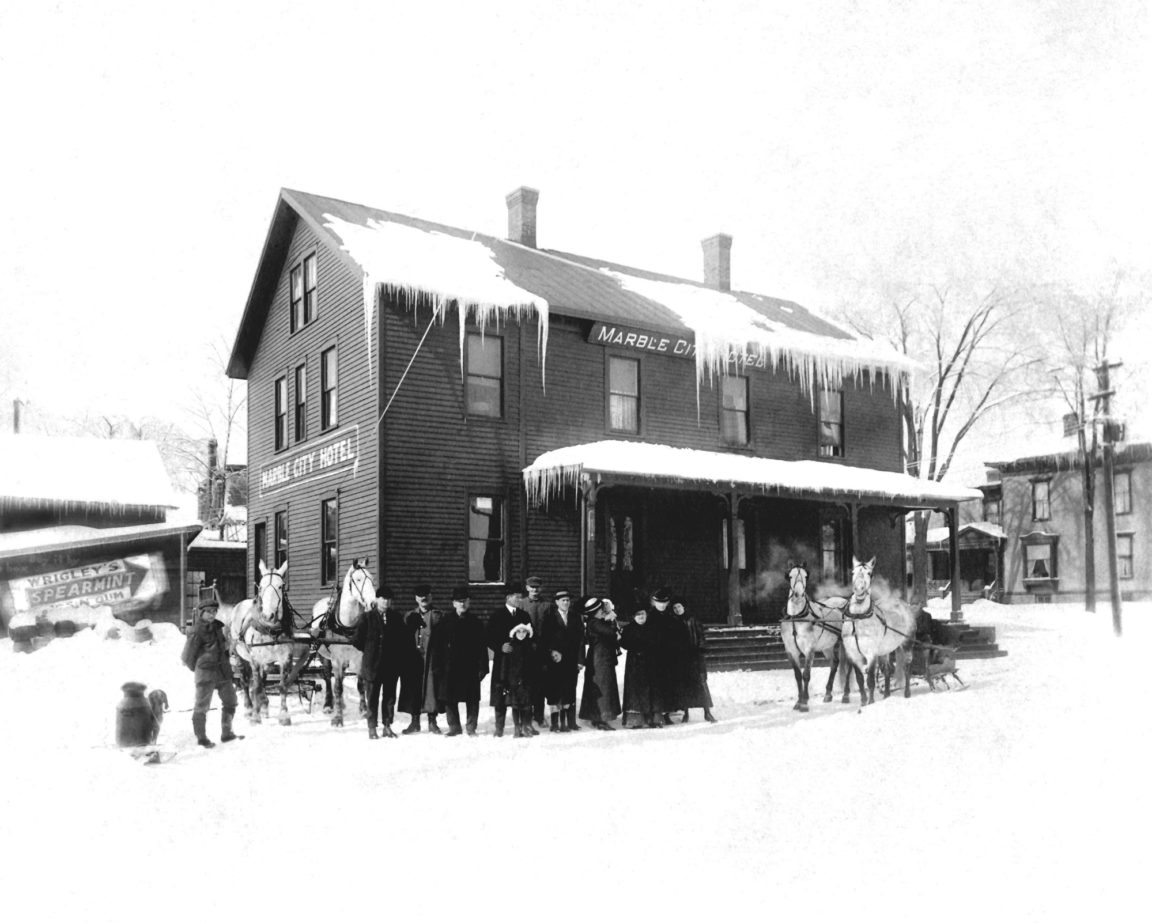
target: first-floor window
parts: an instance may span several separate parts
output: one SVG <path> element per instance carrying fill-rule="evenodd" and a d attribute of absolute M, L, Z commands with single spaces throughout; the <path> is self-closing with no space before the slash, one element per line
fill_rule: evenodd
<path fill-rule="evenodd" d="M 288 558 L 288 516 L 287 511 L 275 512 L 274 521 L 274 543 L 275 543 L 273 568 L 279 568 Z"/>
<path fill-rule="evenodd" d="M 1118 565 L 1118 574 L 1121 579 L 1131 579 L 1134 575 L 1134 556 L 1133 552 L 1134 546 L 1134 536 L 1130 534 L 1118 534 L 1116 540 L 1116 549 Z"/>
<path fill-rule="evenodd" d="M 266 531 L 266 522 L 259 522 L 255 524 L 254 533 L 254 546 L 253 550 L 254 560 L 253 564 L 254 570 L 254 583 L 258 585 L 260 578 L 260 564 L 263 563 L 267 564 Z"/>
<path fill-rule="evenodd" d="M 842 548 L 842 534 L 841 523 L 837 520 L 825 520 L 821 525 L 821 562 L 823 579 L 840 581 L 842 571 L 840 563 L 843 559 Z"/>
<path fill-rule="evenodd" d="M 505 531 L 503 498 L 491 495 L 470 495 L 469 500 L 468 531 L 468 565 L 469 583 L 497 583 L 504 581 L 504 551 Z"/>
<path fill-rule="evenodd" d="M 322 501 L 321 520 L 321 582 L 326 585 L 336 580 L 337 564 L 338 516 L 338 504 L 336 499 L 327 499 Z"/>
<path fill-rule="evenodd" d="M 1056 575 L 1056 566 L 1055 547 L 1053 543 L 1043 542 L 1045 543 L 1029 544 L 1024 546 L 1025 562 L 1025 580 L 1055 579 Z"/>
<path fill-rule="evenodd" d="M 839 389 L 823 388 L 820 393 L 819 414 L 819 457 L 844 457 L 844 447 L 843 391 Z"/>

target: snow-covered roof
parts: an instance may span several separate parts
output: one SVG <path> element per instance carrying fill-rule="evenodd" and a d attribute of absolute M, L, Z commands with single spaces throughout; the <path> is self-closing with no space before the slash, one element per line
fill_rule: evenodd
<path fill-rule="evenodd" d="M 229 527 L 225 527 L 225 538 L 220 540 L 218 528 L 204 528 L 189 545 L 189 549 L 212 550 L 245 550 L 247 546 L 246 539 L 240 539 L 233 537 L 236 533 L 229 531 Z"/>
<path fill-rule="evenodd" d="M 197 522 L 166 522 L 110 528 L 99 528 L 77 525 L 68 525 L 0 533 L 0 559 L 64 550 L 72 550 L 145 539 L 158 539 L 179 535 L 192 536 L 200 526 Z"/>
<path fill-rule="evenodd" d="M 860 497 L 882 497 L 898 503 L 919 506 L 981 498 L 980 491 L 918 479 L 906 474 L 811 460 L 790 461 L 617 440 L 609 440 L 560 448 L 543 454 L 522 472 L 529 501 L 540 502 L 557 494 L 563 487 L 578 484 L 583 475 L 593 476 L 607 474 L 678 483 L 748 486 L 766 491 Z"/>
<path fill-rule="evenodd" d="M 544 359 L 550 313 L 672 334 L 694 341 L 698 376 L 728 371 L 731 361 L 764 363 L 793 373 L 809 394 L 816 384 L 869 373 L 896 378 L 909 374 L 915 363 L 880 341 L 860 337 L 796 303 L 751 293 L 720 291 L 696 281 L 664 275 L 558 251 L 530 247 L 499 238 L 293 190 L 283 190 L 229 364 L 229 375 L 245 378 L 267 311 L 279 264 L 274 256 L 287 246 L 288 229 L 299 216 L 363 279 L 365 336 L 371 336 L 371 320 L 382 287 L 427 296 L 440 320 L 454 303 L 481 323 L 532 314 L 539 318 L 539 346 Z"/>
<path fill-rule="evenodd" d="M 0 504 L 17 502 L 52 506 L 91 505 L 107 507 L 137 506 L 175 509 L 179 505 L 156 444 L 146 440 L 120 440 L 65 436 L 48 436 L 32 434 L 2 434 L 0 438 Z"/>
<path fill-rule="evenodd" d="M 1003 528 L 996 524 L 984 521 L 968 523 L 958 528 L 958 538 L 970 532 L 978 533 L 997 540 L 1006 539 L 1006 534 Z M 950 541 L 948 526 L 931 528 L 927 530 L 927 545 L 948 545 Z M 912 545 L 914 539 L 914 527 L 912 523 L 906 523 L 906 544 Z"/>

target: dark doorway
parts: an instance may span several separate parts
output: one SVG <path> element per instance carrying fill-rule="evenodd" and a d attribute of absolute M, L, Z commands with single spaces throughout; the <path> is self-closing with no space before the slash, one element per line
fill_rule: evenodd
<path fill-rule="evenodd" d="M 641 605 L 645 604 L 643 581 L 640 564 L 641 527 L 639 507 L 634 503 L 610 501 L 608 505 L 608 518 L 606 539 L 609 571 L 609 593 L 622 617 L 628 618 Z"/>

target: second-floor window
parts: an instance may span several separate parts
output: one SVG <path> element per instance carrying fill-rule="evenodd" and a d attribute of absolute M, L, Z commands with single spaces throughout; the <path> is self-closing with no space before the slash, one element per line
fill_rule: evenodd
<path fill-rule="evenodd" d="M 1114 509 L 1116 514 L 1128 514 L 1132 512 L 1131 471 L 1119 471 L 1114 474 Z"/>
<path fill-rule="evenodd" d="M 307 437 L 307 397 L 306 366 L 302 365 L 296 368 L 294 384 L 295 399 L 294 410 L 294 433 L 296 442 L 304 441 Z"/>
<path fill-rule="evenodd" d="M 731 376 L 722 378 L 722 396 L 721 431 L 724 442 L 730 445 L 743 446 L 749 444 L 749 402 L 748 398 L 749 384 L 748 378 L 743 376 Z"/>
<path fill-rule="evenodd" d="M 284 376 L 275 381 L 274 390 L 274 446 L 277 451 L 284 449 L 287 442 L 287 407 L 288 403 L 287 386 L 287 380 Z"/>
<path fill-rule="evenodd" d="M 844 447 L 843 391 L 840 389 L 824 388 L 820 390 L 819 411 L 819 443 L 818 454 L 822 457 L 844 457 Z"/>
<path fill-rule="evenodd" d="M 487 495 L 470 495 L 469 500 L 468 537 L 468 574 L 470 583 L 497 583 L 504 581 L 504 506 L 502 497 Z"/>
<path fill-rule="evenodd" d="M 337 574 L 338 507 L 337 500 L 333 499 L 322 500 L 321 519 L 321 583 L 326 585 L 335 581 Z"/>
<path fill-rule="evenodd" d="M 502 358 L 502 337 L 471 333 L 467 336 L 466 359 L 466 413 L 470 416 L 478 416 L 498 418 L 502 416 L 503 369 Z"/>
<path fill-rule="evenodd" d="M 288 558 L 288 517 L 286 511 L 275 512 L 274 521 L 274 555 L 275 559 L 271 566 L 278 569 Z"/>
<path fill-rule="evenodd" d="M 1000 497 L 986 496 L 983 501 L 983 518 L 985 522 L 996 525 L 1000 525 Z"/>
<path fill-rule="evenodd" d="M 321 429 L 326 430 L 337 425 L 338 421 L 337 390 L 338 381 L 337 358 L 337 349 L 333 347 L 321 352 L 321 381 L 320 385 L 321 415 Z"/>
<path fill-rule="evenodd" d="M 1032 492 L 1033 520 L 1050 520 L 1050 482 L 1046 480 L 1032 481 Z"/>
<path fill-rule="evenodd" d="M 609 429 L 613 431 L 632 433 L 639 433 L 639 360 L 619 357 L 609 357 L 608 377 L 609 411 Z"/>

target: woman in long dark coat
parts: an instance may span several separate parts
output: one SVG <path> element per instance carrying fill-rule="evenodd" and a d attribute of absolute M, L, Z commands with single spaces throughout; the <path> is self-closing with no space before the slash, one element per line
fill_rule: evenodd
<path fill-rule="evenodd" d="M 659 684 L 653 668 L 657 652 L 658 639 L 647 622 L 648 612 L 642 609 L 636 612 L 631 623 L 623 627 L 619 643 L 626 651 L 623 708 L 625 719 L 631 714 L 640 714 L 646 727 L 652 728 L 660 726 L 655 722 L 655 715 L 663 711 Z"/>
<path fill-rule="evenodd" d="M 705 719 L 710 722 L 717 721 L 711 711 L 712 701 L 708 684 L 705 654 L 705 630 L 698 620 L 687 614 L 683 600 L 675 599 L 672 605 L 673 621 L 680 625 L 683 643 L 680 670 L 681 685 L 678 705 L 683 711 L 682 723 L 688 723 L 690 708 L 703 708 Z"/>
<path fill-rule="evenodd" d="M 578 718 L 592 722 L 593 727 L 602 730 L 616 730 L 609 722 L 622 712 L 616 673 L 618 650 L 619 631 L 610 601 L 605 599 L 593 616 L 589 618 L 586 625 L 587 648 L 583 690 Z"/>

